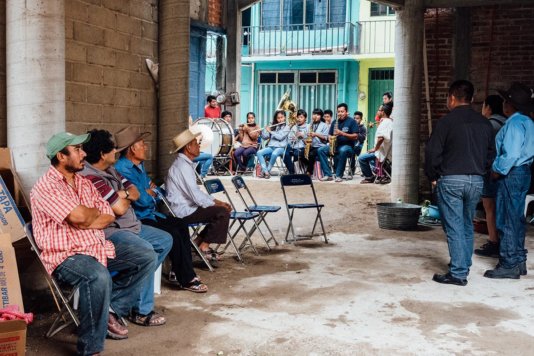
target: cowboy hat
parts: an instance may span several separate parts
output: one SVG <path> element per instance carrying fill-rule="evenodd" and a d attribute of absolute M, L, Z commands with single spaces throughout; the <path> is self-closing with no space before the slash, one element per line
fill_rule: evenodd
<path fill-rule="evenodd" d="M 197 137 L 201 135 L 201 132 L 199 132 L 193 133 L 191 130 L 187 129 L 178 134 L 173 139 L 173 143 L 175 147 L 175 149 L 170 152 L 171 154 L 177 152 Z"/>
<path fill-rule="evenodd" d="M 151 135 L 151 132 L 141 132 L 140 127 L 135 127 L 129 126 L 122 129 L 115 133 L 115 140 L 117 152 L 120 152 L 127 148 L 131 146 L 135 143 Z"/>
<path fill-rule="evenodd" d="M 502 90 L 497 90 L 504 100 L 507 101 L 514 106 L 517 110 L 527 114 L 534 111 L 534 94 L 533 90 L 524 85 L 520 83 L 513 83 L 510 88 L 510 89 L 506 91 Z"/>

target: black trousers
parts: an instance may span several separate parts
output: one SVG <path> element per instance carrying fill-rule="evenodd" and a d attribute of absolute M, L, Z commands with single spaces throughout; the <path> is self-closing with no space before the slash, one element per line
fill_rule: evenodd
<path fill-rule="evenodd" d="M 227 236 L 229 225 L 230 214 L 224 207 L 215 205 L 205 208 L 199 207 L 195 212 L 183 218 L 183 221 L 188 224 L 201 223 L 205 223 L 207 224 L 199 234 L 199 236 L 202 242 L 211 243 L 222 244 L 226 243 Z"/>
<path fill-rule="evenodd" d="M 314 171 L 314 165 L 317 158 L 318 152 L 318 148 L 316 147 L 311 147 L 308 156 L 308 160 L 306 161 L 307 165 L 307 173 L 310 175 L 312 175 Z"/>
<path fill-rule="evenodd" d="M 170 216 L 163 218 L 156 216 L 156 220 L 148 219 L 143 219 L 142 223 L 165 231 L 171 234 L 173 238 L 173 245 L 169 255 L 172 265 L 172 270 L 176 275 L 178 282 L 183 286 L 190 282 L 196 275 L 193 268 L 192 261 L 190 236 L 188 226 L 184 220 Z"/>

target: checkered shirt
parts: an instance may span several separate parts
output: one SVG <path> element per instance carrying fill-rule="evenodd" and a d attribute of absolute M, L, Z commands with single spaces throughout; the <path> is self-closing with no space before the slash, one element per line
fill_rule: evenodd
<path fill-rule="evenodd" d="M 48 273 L 51 274 L 65 259 L 76 254 L 83 254 L 92 256 L 105 266 L 107 266 L 107 258 L 115 258 L 115 248 L 111 241 L 105 239 L 104 230 L 96 229 L 79 229 L 69 224 L 66 219 L 73 209 L 80 205 L 90 208 L 96 208 L 103 214 L 114 215 L 110 205 L 102 198 L 100 194 L 89 180 L 77 174 L 74 175 L 76 191 L 69 185 L 63 175 L 53 165 L 38 181 L 30 193 L 34 235 L 37 244 L 41 250 L 41 257 Z"/>

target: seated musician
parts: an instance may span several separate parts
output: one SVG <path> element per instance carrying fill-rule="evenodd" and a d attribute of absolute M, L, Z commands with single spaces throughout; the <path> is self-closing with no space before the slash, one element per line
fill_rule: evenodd
<path fill-rule="evenodd" d="M 86 161 L 88 162 L 82 174 L 92 181 L 102 195 L 110 204 L 117 218 L 116 224 L 105 230 L 118 231 L 124 236 L 129 233 L 137 235 L 144 240 L 153 245 L 158 255 L 158 267 L 168 253 L 172 263 L 170 281 L 183 289 L 195 292 L 206 292 L 207 288 L 196 275 L 192 266 L 191 249 L 187 225 L 179 219 L 161 214 L 156 215 L 156 207 L 154 199 L 147 193 L 146 189 L 152 190 L 148 187 L 137 186 L 121 175 L 113 165 L 116 161 L 115 157 L 117 152 L 130 148 L 130 142 L 142 136 L 131 127 L 125 131 L 120 131 L 118 135 L 120 147 L 117 151 L 110 132 L 103 130 L 91 130 L 91 140 L 84 144 L 84 149 L 87 153 Z M 146 293 L 141 296 L 141 304 L 153 304 L 154 282 L 153 277 L 147 279 Z M 137 155 L 133 156 L 131 152 L 126 154 L 128 161 L 132 163 L 131 169 L 126 172 L 128 176 L 135 176 L 136 171 L 135 162 L 141 151 L 137 151 Z M 138 213 L 144 213 L 142 220 L 137 217 L 135 206 Z M 165 246 L 165 255 L 158 252 Z M 153 316 L 150 321 L 154 322 L 158 320 Z M 139 209 L 139 206 L 148 207 L 148 209 Z M 132 134 L 128 139 L 127 135 L 128 131 Z M 142 302 L 145 298 L 149 302 Z"/>
<path fill-rule="evenodd" d="M 46 146 L 47 156 L 51 162 L 49 169 L 37 182 L 32 189 L 30 194 L 35 242 L 41 250 L 41 258 L 47 272 L 53 276 L 60 282 L 79 288 L 80 300 L 78 311 L 80 323 L 78 330 L 77 352 L 81 355 L 89 355 L 98 354 L 103 351 L 106 335 L 116 339 L 126 339 L 128 332 L 127 328 L 119 323 L 117 317 L 109 312 L 110 306 L 119 317 L 126 317 L 136 302 L 142 287 L 148 276 L 154 273 L 156 258 L 153 248 L 145 243 L 140 243 L 135 247 L 111 236 L 107 240 L 103 230 L 115 221 L 113 210 L 89 181 L 77 173 L 84 168 L 84 159 L 86 155 L 81 145 L 89 139 L 88 134 L 77 136 L 63 131 L 51 137 Z M 118 274 L 111 280 L 111 272 Z M 136 241 L 144 242 L 137 237 Z"/>
<path fill-rule="evenodd" d="M 258 142 L 258 138 L 261 130 L 258 130 L 255 121 L 255 115 L 252 111 L 247 114 L 247 123 L 244 125 L 240 125 L 238 130 L 238 134 L 236 141 L 240 143 L 240 145 L 234 152 L 234 158 L 237 163 L 238 167 L 237 166 L 238 171 L 242 172 L 246 171 L 249 158 L 255 155 L 257 151 Z"/>
<path fill-rule="evenodd" d="M 198 155 L 200 150 L 199 143 L 196 138 L 200 133 L 193 134 L 188 128 L 173 139 L 175 149 L 173 153 L 179 152 L 169 171 L 166 182 L 167 196 L 174 214 L 188 224 L 203 223 L 207 224 L 199 234 L 195 242 L 214 267 L 218 267 L 216 254 L 210 248 L 210 244 L 225 244 L 229 225 L 230 213 L 232 209 L 229 204 L 218 200 L 200 190 L 196 183 L 192 160 Z"/>
<path fill-rule="evenodd" d="M 314 164 L 316 160 L 319 148 L 327 145 L 328 141 L 328 137 L 329 127 L 324 121 L 323 116 L 323 112 L 321 109 L 315 108 L 312 114 L 312 122 L 308 134 L 312 139 L 311 147 L 308 155 L 307 166 L 307 175 L 313 175 L 314 171 Z"/>
<path fill-rule="evenodd" d="M 347 104 L 342 103 L 337 106 L 337 119 L 333 121 L 330 127 L 329 136 L 336 136 L 336 141 L 333 161 L 336 175 L 335 182 L 342 182 L 347 159 L 354 154 L 353 146 L 358 137 L 358 126 L 356 122 L 353 118 L 349 117 Z M 330 147 L 325 145 L 318 150 L 318 154 L 321 164 L 321 168 L 324 174 L 322 181 L 329 181 L 333 180 L 332 171 L 328 163 L 328 158 Z"/>
<path fill-rule="evenodd" d="M 262 132 L 262 139 L 270 139 L 266 147 L 258 151 L 256 155 L 257 156 L 261 166 L 261 172 L 258 178 L 270 178 L 270 172 L 274 165 L 278 157 L 283 155 L 287 146 L 290 129 L 286 122 L 286 113 L 282 110 L 277 110 L 274 114 L 272 124 L 266 127 Z M 266 156 L 270 156 L 269 162 L 267 165 L 265 158 Z"/>
<path fill-rule="evenodd" d="M 375 183 L 386 184 L 391 182 L 390 178 L 383 174 L 382 166 L 386 159 L 391 159 L 392 149 L 392 134 L 393 122 L 390 117 L 392 110 L 392 106 L 389 104 L 384 104 L 379 107 L 378 114 L 380 123 L 375 135 L 375 146 L 366 153 L 360 156 L 358 160 L 363 174 L 365 178 L 359 183 L 363 184 L 377 182 Z M 376 170 L 376 175 L 372 172 Z"/>
<path fill-rule="evenodd" d="M 284 162 L 290 174 L 295 174 L 294 162 L 303 160 L 305 145 L 305 140 L 307 137 L 308 130 L 307 121 L 307 114 L 305 110 L 299 109 L 297 112 L 297 125 L 292 128 L 293 136 L 290 140 L 286 153 L 284 157 Z M 292 136 L 290 133 L 290 137 Z"/>
<path fill-rule="evenodd" d="M 354 149 L 354 156 L 351 157 L 350 162 L 351 174 L 354 175 L 355 173 L 355 165 L 357 157 L 361 154 L 366 137 L 367 133 L 367 130 L 363 121 L 363 113 L 359 111 L 355 111 L 353 117 L 356 122 L 358 126 L 358 137 L 355 142 Z"/>

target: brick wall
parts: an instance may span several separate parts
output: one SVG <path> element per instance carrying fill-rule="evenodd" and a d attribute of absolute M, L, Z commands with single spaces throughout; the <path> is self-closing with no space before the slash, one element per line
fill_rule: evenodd
<path fill-rule="evenodd" d="M 208 24 L 213 26 L 222 27 L 222 11 L 223 9 L 222 0 L 208 0 Z"/>
<path fill-rule="evenodd" d="M 154 132 L 149 139 L 151 152 L 155 152 L 157 105 L 155 86 L 146 68 L 145 59 L 149 58 L 157 62 L 157 43 L 158 37 L 157 0 L 70 0 L 65 2 L 66 60 L 66 110 L 67 130 L 77 133 L 81 133 L 93 128 L 103 128 L 113 133 L 128 125 L 140 126 L 143 130 Z M 147 163 L 149 170 L 156 156 L 151 154 Z"/>
<path fill-rule="evenodd" d="M 0 3 L 0 147 L 4 147 L 7 146 L 7 116 L 6 109 L 7 105 L 6 100 L 6 4 L 5 0 L 1 0 Z"/>
<path fill-rule="evenodd" d="M 499 88 L 507 88 L 514 81 L 519 81 L 534 87 L 534 31 L 532 31 L 532 20 L 534 16 L 534 6 L 497 6 L 495 7 L 477 7 L 471 8 L 471 60 L 468 79 L 472 81 L 475 87 L 474 107 L 479 110 L 486 95 L 497 93 L 491 89 Z M 426 31 L 430 90 L 430 98 L 433 123 L 448 112 L 446 105 L 446 100 L 448 87 L 454 75 L 454 70 L 452 62 L 454 28 L 454 9 L 428 9 L 425 14 L 425 27 Z M 421 162 L 424 162 L 424 144 L 428 139 L 428 124 L 426 104 L 422 100 L 420 132 L 421 136 Z M 429 194 L 429 184 L 421 168 L 420 181 L 420 191 L 425 195 Z M 423 97 L 425 97 L 423 85 Z"/>

